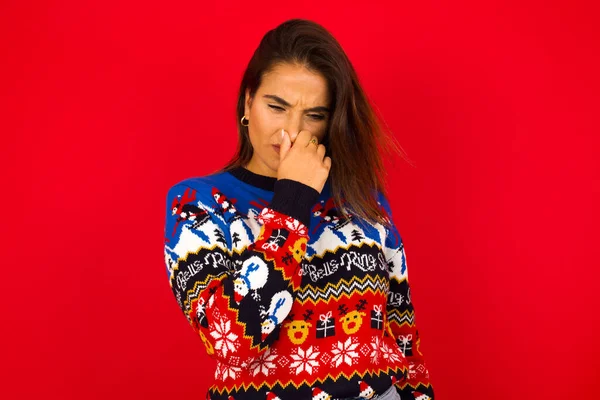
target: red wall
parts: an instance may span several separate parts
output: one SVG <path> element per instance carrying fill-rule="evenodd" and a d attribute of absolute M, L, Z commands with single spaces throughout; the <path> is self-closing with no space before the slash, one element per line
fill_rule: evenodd
<path fill-rule="evenodd" d="M 497 3 L 474 1 L 416 2 L 358 5 L 341 2 L 228 2 L 216 9 L 213 2 L 192 1 L 160 2 L 4 1 L 0 3 L 0 115 L 2 182 L 3 277 L 0 281 L 2 312 L 2 398 L 121 399 L 202 398 L 211 379 L 213 365 L 178 308 L 169 288 L 162 253 L 165 194 L 171 184 L 186 177 L 208 173 L 224 163 L 234 151 L 236 140 L 234 106 L 241 73 L 264 32 L 290 17 L 310 18 L 325 25 L 342 43 L 358 71 L 365 88 L 406 151 L 413 165 L 399 159 L 390 162 L 391 205 L 405 243 L 418 325 L 438 399 L 597 398 L 599 369 L 598 204 L 600 195 L 599 152 L 599 80 L 598 15 L 581 2 L 518 1 Z"/>

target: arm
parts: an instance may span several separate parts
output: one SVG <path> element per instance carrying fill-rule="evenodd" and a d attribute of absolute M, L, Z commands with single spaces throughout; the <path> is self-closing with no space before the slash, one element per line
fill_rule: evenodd
<path fill-rule="evenodd" d="M 424 356 L 420 349 L 420 342 L 418 330 L 415 320 L 414 304 L 411 300 L 405 251 L 402 239 L 394 222 L 390 205 L 386 198 L 381 196 L 380 201 L 387 213 L 392 224 L 390 228 L 386 230 L 386 237 L 384 247 L 384 252 L 390 271 L 390 291 L 388 296 L 387 311 L 388 322 L 393 336 L 408 361 L 409 366 L 408 379 L 397 382 L 397 387 L 401 395 L 418 397 L 424 395 L 423 399 L 435 398 Z"/>
<path fill-rule="evenodd" d="M 180 307 L 193 329 L 205 344 L 207 353 L 221 363 L 240 369 L 248 365 L 277 338 L 282 322 L 290 312 L 294 296 L 301 279 L 298 270 L 306 250 L 311 207 L 320 195 L 315 189 L 296 181 L 283 179 L 276 182 L 272 201 L 257 217 L 260 228 L 260 234 L 254 239 L 234 206 L 235 199 L 228 199 L 215 188 L 205 184 L 192 188 L 179 183 L 168 190 L 165 232 L 165 262 L 171 288 Z M 228 373 L 235 378 L 235 371 Z"/>

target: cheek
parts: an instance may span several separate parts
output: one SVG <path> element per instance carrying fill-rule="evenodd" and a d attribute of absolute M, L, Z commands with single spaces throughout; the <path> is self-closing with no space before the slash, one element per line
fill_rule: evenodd
<path fill-rule="evenodd" d="M 250 117 L 252 126 L 256 129 L 258 134 L 265 134 L 267 135 L 274 132 L 277 128 L 278 123 L 277 119 L 270 110 L 265 109 L 261 107 L 254 107 L 251 111 Z"/>
<path fill-rule="evenodd" d="M 318 135 L 317 134 L 319 142 L 320 143 L 322 143 L 327 136 L 327 128 L 325 127 L 326 128 L 321 128 Z"/>

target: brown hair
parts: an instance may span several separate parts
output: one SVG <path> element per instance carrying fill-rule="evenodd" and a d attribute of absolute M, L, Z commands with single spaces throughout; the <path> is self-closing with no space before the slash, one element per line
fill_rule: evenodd
<path fill-rule="evenodd" d="M 246 126 L 241 125 L 240 120 L 244 115 L 245 92 L 248 87 L 252 98 L 260 85 L 262 76 L 276 65 L 286 63 L 301 65 L 324 76 L 327 82 L 330 93 L 332 111 L 326 135 L 323 142 L 332 161 L 329 178 L 331 182 L 331 193 L 337 208 L 346 216 L 345 207 L 358 217 L 387 225 L 385 210 L 378 205 L 374 196 L 378 191 L 387 197 L 385 186 L 386 175 L 380 152 L 394 150 L 403 153 L 394 136 L 382 130 L 382 120 L 373 109 L 367 96 L 361 87 L 356 72 L 338 41 L 322 26 L 312 21 L 303 19 L 290 19 L 265 34 L 249 62 L 240 85 L 237 105 L 238 145 L 235 155 L 219 172 L 227 171 L 239 166 L 244 166 L 252 159 L 253 150 Z"/>

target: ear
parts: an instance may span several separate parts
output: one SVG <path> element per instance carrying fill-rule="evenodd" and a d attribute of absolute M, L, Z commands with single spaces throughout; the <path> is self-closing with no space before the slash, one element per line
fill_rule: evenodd
<path fill-rule="evenodd" d="M 288 322 L 289 323 L 285 323 L 284 326 L 285 327 L 287 328 L 288 327 L 292 324 Z"/>
<path fill-rule="evenodd" d="M 306 322 L 307 326 L 312 327 L 312 324 L 311 323 L 307 323 Z"/>
<path fill-rule="evenodd" d="M 341 317 L 339 320 L 339 322 L 343 322 L 345 318 L 346 317 Z"/>

